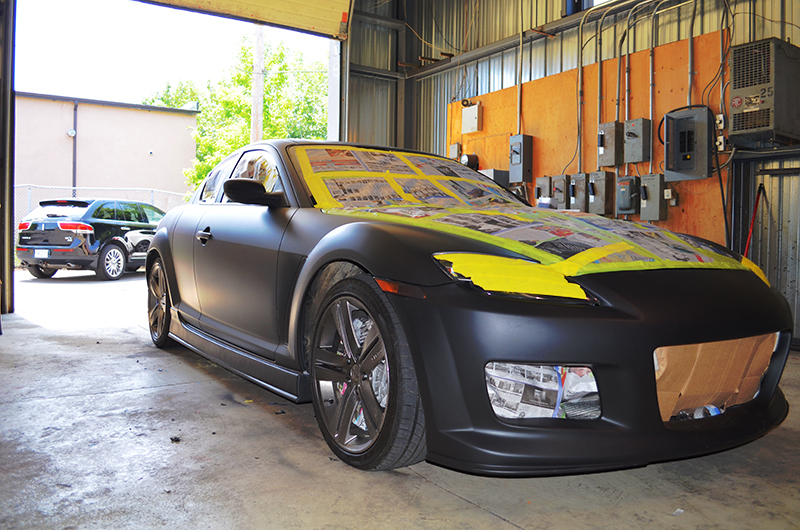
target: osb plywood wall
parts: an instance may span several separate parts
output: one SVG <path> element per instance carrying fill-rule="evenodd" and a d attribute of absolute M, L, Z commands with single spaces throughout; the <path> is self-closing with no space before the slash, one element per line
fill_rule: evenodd
<path fill-rule="evenodd" d="M 522 87 L 522 134 L 533 135 L 533 177 L 578 173 L 577 157 L 571 163 L 577 142 L 577 69 L 525 83 Z M 473 103 L 479 101 L 484 106 L 482 131 L 461 135 L 461 102 L 452 103 L 448 109 L 448 144 L 462 143 L 462 152 L 478 154 L 481 168 L 509 169 L 509 139 L 517 130 L 517 88 L 513 87 L 470 99 Z M 698 236 L 725 244 L 725 230 L 718 178 L 714 177 L 703 180 L 671 183 L 670 187 L 679 195 L 678 206 L 668 208 L 668 220 L 654 223 L 671 230 Z M 657 138 L 657 126 L 664 114 L 687 103 L 688 67 L 688 39 L 655 48 L 655 87 L 653 129 L 654 151 L 654 173 L 663 173 L 662 163 L 664 150 Z M 597 64 L 584 66 L 583 145 L 583 172 L 597 171 Z M 703 90 L 716 74 L 720 64 L 720 31 L 694 38 L 695 75 L 692 88 L 692 104 L 700 104 Z M 630 119 L 649 117 L 649 87 L 650 81 L 649 50 L 630 55 Z M 614 59 L 603 61 L 603 123 L 615 120 L 617 65 Z M 620 120 L 625 121 L 625 65 L 623 61 Z M 719 112 L 719 84 L 713 88 L 710 106 L 715 114 Z M 649 173 L 649 163 L 638 163 L 638 172 L 643 175 Z M 636 165 L 629 164 L 628 174 L 637 174 Z M 727 172 L 723 169 L 723 183 L 727 183 Z M 724 163 L 727 155 L 720 155 L 720 162 Z M 726 65 L 725 82 L 728 74 Z"/>

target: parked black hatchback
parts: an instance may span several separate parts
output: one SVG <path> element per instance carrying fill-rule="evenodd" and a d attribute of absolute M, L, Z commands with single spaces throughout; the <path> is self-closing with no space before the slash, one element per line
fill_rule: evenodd
<path fill-rule="evenodd" d="M 38 207 L 23 218 L 18 227 L 17 257 L 35 278 L 50 278 L 60 269 L 83 270 L 94 270 L 99 278 L 109 280 L 119 279 L 124 272 L 136 270 L 145 263 L 145 257 L 159 220 L 164 216 L 164 212 L 150 204 L 132 201 L 85 199 L 42 200 Z"/>

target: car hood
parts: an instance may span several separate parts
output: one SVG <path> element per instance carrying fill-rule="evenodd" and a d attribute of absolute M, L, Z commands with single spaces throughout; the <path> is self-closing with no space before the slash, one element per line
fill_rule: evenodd
<path fill-rule="evenodd" d="M 691 236 L 674 233 L 650 224 L 616 220 L 582 212 L 560 211 L 521 206 L 480 207 L 386 206 L 385 207 L 337 208 L 322 209 L 324 213 L 414 226 L 478 240 L 515 253 L 539 264 L 551 267 L 568 277 L 604 272 L 666 269 L 749 269 L 763 277 L 760 270 L 749 262 L 719 246 Z"/>

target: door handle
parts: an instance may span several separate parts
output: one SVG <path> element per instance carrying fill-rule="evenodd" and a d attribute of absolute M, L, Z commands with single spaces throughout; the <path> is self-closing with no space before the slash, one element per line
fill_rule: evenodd
<path fill-rule="evenodd" d="M 210 227 L 207 227 L 203 230 L 201 230 L 196 233 L 196 239 L 204 246 L 212 236 Z"/>
<path fill-rule="evenodd" d="M 131 228 L 126 226 L 123 226 L 119 228 L 123 231 L 127 231 L 131 230 Z"/>

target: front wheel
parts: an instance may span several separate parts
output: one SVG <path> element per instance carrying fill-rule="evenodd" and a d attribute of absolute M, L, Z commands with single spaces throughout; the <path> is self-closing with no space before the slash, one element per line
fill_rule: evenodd
<path fill-rule="evenodd" d="M 335 284 L 325 296 L 316 318 L 314 335 L 310 356 L 310 370 L 313 404 L 323 436 L 334 453 L 347 464 L 366 470 L 387 470 L 414 464 L 424 459 L 426 448 L 423 411 L 410 351 L 398 318 L 388 299 L 378 288 L 371 276 L 363 275 L 345 279 Z"/>
<path fill-rule="evenodd" d="M 37 265 L 28 265 L 27 268 L 31 275 L 38 279 L 48 279 L 53 277 L 58 270 L 54 268 L 44 268 Z"/>
<path fill-rule="evenodd" d="M 120 278 L 125 271 L 126 263 L 126 258 L 124 253 L 120 247 L 114 244 L 110 244 L 104 248 L 99 257 L 96 275 L 100 278 L 106 280 L 116 280 Z"/>
<path fill-rule="evenodd" d="M 149 270 L 147 275 L 148 297 L 148 319 L 151 338 L 154 344 L 159 348 L 166 348 L 172 345 L 174 341 L 168 336 L 171 319 L 170 311 L 171 305 L 166 276 L 162 261 L 158 257 Z"/>

